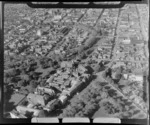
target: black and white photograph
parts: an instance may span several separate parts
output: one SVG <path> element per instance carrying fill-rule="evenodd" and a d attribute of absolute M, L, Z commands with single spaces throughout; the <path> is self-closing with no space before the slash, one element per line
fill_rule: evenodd
<path fill-rule="evenodd" d="M 4 6 L 4 62 L 3 89 L 3 114 L 4 118 L 18 119 L 39 117 L 38 118 L 54 117 L 58 118 L 73 117 L 81 118 L 86 117 L 93 119 L 103 117 L 109 118 L 130 119 L 147 119 L 149 115 L 149 42 L 149 4 L 131 4 L 129 3 L 120 8 L 33 8 L 24 3 L 15 4 L 11 3 L 7 3 Z M 99 4 L 98 2 L 94 2 L 94 4 Z"/>

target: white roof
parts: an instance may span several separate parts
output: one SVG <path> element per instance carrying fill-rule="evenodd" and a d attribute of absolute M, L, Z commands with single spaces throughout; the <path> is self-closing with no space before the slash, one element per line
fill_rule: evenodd
<path fill-rule="evenodd" d="M 127 39 L 122 41 L 124 44 L 128 44 L 132 41 L 130 39 Z"/>
<path fill-rule="evenodd" d="M 66 101 L 67 97 L 68 96 L 63 95 L 58 98 L 60 99 L 62 103 L 65 101 Z"/>
<path fill-rule="evenodd" d="M 57 16 L 53 16 L 55 17 L 52 19 L 57 20 L 61 19 L 61 15 L 55 15 Z"/>

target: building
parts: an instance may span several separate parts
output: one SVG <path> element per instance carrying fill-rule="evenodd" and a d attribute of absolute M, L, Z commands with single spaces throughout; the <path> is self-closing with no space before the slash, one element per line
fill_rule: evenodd
<path fill-rule="evenodd" d="M 72 63 L 67 61 L 63 61 L 62 63 L 61 61 L 61 68 L 68 67 L 72 68 L 70 67 L 72 67 Z"/>
<path fill-rule="evenodd" d="M 129 77 L 129 75 L 127 74 L 123 74 L 124 79 L 126 79 L 126 81 Z"/>
<path fill-rule="evenodd" d="M 53 21 L 56 23 L 62 18 L 61 15 L 56 15 L 55 17 L 54 15 Z"/>
<path fill-rule="evenodd" d="M 81 65 L 78 66 L 78 71 L 81 73 L 83 73 L 88 70 L 83 66 Z"/>
<path fill-rule="evenodd" d="M 60 100 L 63 105 L 67 100 L 67 96 L 65 95 L 61 95 L 58 99 Z"/>
<path fill-rule="evenodd" d="M 30 93 L 29 95 L 28 93 L 27 99 L 30 103 L 35 105 L 38 104 L 42 104 L 40 105 L 45 106 L 45 103 L 44 96 Z"/>
<path fill-rule="evenodd" d="M 17 111 L 13 110 L 14 111 L 9 112 L 11 118 L 27 118 L 25 115 L 21 114 Z"/>
<path fill-rule="evenodd" d="M 53 96 L 54 94 L 55 96 L 55 91 L 49 88 L 44 87 L 40 87 L 38 86 L 36 91 L 38 92 L 39 91 L 43 91 L 41 92 L 46 93 Z"/>
<path fill-rule="evenodd" d="M 19 33 L 23 33 L 27 30 L 23 28 L 22 28 L 18 30 L 21 32 Z"/>
<path fill-rule="evenodd" d="M 20 114 L 25 115 L 25 116 L 30 113 L 31 113 L 32 116 L 30 116 L 31 118 L 33 116 L 34 117 L 35 117 L 39 116 L 39 114 L 44 111 L 42 110 L 37 109 L 33 108 L 29 108 L 24 106 L 20 106 L 20 105 L 16 107 L 16 109 L 19 113 Z"/>
<path fill-rule="evenodd" d="M 37 36 L 39 36 L 40 37 L 42 33 L 41 34 L 41 30 L 38 30 L 37 32 Z"/>
<path fill-rule="evenodd" d="M 122 40 L 122 43 L 125 44 L 130 44 L 131 42 L 131 40 L 129 39 L 126 39 Z"/>
<path fill-rule="evenodd" d="M 143 82 L 143 76 L 141 75 L 137 75 L 131 74 L 133 75 L 129 75 L 128 78 L 128 79 L 132 81 L 136 81 Z"/>

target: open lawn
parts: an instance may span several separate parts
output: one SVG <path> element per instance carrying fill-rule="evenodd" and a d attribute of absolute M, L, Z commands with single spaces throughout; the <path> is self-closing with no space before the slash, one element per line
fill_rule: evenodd
<path fill-rule="evenodd" d="M 9 99 L 10 104 L 12 102 L 14 102 L 14 105 L 17 105 L 24 97 L 25 99 L 25 95 L 21 94 L 18 94 L 16 93 L 12 95 L 10 101 Z"/>

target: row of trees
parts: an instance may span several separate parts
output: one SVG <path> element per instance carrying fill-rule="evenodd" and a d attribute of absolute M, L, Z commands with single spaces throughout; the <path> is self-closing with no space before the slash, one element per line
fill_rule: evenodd
<path fill-rule="evenodd" d="M 77 116 L 81 117 L 85 116 L 88 117 L 92 117 L 96 110 L 100 107 L 99 104 L 99 103 L 102 98 L 106 98 L 108 96 L 107 92 L 105 92 L 101 86 L 98 85 L 101 83 L 97 82 L 93 83 L 95 82 L 92 83 L 84 90 L 82 92 L 79 96 L 77 95 L 70 101 L 70 105 L 69 105 L 64 109 L 62 114 L 59 116 L 64 117 L 79 117 Z M 95 86 L 94 88 L 92 85 L 92 84 Z M 100 93 L 102 92 L 103 94 Z"/>
<path fill-rule="evenodd" d="M 62 114 L 60 114 L 60 117 L 90 117 L 90 119 L 99 108 L 104 107 L 104 108 L 108 114 L 113 115 L 117 114 L 116 117 L 123 118 L 127 118 L 141 112 L 140 111 L 140 110 L 136 108 L 133 104 L 133 103 L 126 99 L 125 99 L 116 92 L 118 91 L 110 88 L 112 87 L 107 86 L 108 83 L 96 81 L 94 81 L 85 89 L 79 94 L 81 95 L 76 95 L 71 100 L 69 105 L 64 109 Z"/>

